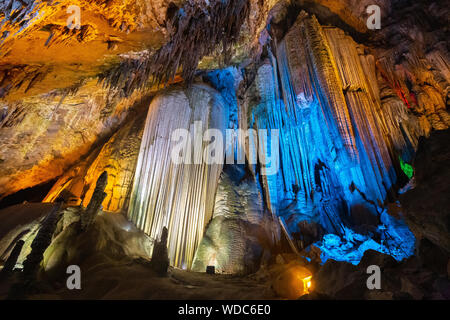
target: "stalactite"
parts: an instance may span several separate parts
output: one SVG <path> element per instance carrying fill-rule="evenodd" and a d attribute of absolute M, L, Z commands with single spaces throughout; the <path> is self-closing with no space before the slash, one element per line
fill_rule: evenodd
<path fill-rule="evenodd" d="M 400 156 L 406 161 L 412 161 L 414 153 L 417 147 L 419 136 L 428 136 L 431 129 L 431 125 L 425 115 L 420 115 L 418 118 L 410 113 L 409 103 L 404 94 L 391 66 L 393 63 L 392 59 L 388 57 L 384 57 L 376 61 L 377 71 L 377 79 L 380 86 L 380 96 L 382 109 L 387 127 L 387 131 L 391 139 L 393 152 L 395 158 Z"/>
<path fill-rule="evenodd" d="M 81 230 L 86 231 L 93 223 L 98 214 L 101 209 L 101 205 L 103 201 L 107 195 L 104 191 L 107 184 L 108 176 L 107 171 L 104 171 L 97 180 L 93 194 L 91 199 L 85 211 L 82 213 L 80 221 Z"/>
<path fill-rule="evenodd" d="M 397 173 L 401 171 L 398 161 L 398 156 L 409 161 L 414 153 L 415 143 L 423 131 L 422 126 L 410 112 L 408 106 L 407 91 L 394 75 L 381 73 L 373 57 L 365 55 L 365 50 L 337 28 L 320 26 L 315 18 L 302 12 L 281 42 L 274 44 L 275 56 L 267 49 L 269 58 L 257 69 L 254 83 L 247 91 L 251 98 L 247 98 L 240 111 L 240 119 L 244 119 L 251 128 L 280 129 L 280 172 L 274 176 L 262 177 L 262 184 L 269 209 L 285 220 L 290 233 L 298 233 L 302 221 L 319 223 L 328 234 L 318 246 L 329 252 L 322 257 L 326 260 L 329 255 L 340 259 L 344 252 L 333 253 L 333 245 L 329 248 L 328 238 L 343 239 L 347 250 L 352 246 L 358 256 L 353 262 L 357 263 L 366 249 L 371 248 L 384 252 L 390 252 L 399 260 L 412 254 L 414 246 L 413 235 L 403 223 L 390 221 L 383 210 L 383 203 L 397 180 Z M 384 240 L 386 227 L 390 234 L 405 233 L 405 238 L 393 238 L 380 244 L 356 233 L 352 228 L 361 208 L 367 214 L 373 214 L 381 227 L 376 231 Z M 351 241 L 359 237 L 365 243 L 359 247 Z M 386 86 L 379 82 L 380 75 L 392 86 Z"/>
<path fill-rule="evenodd" d="M 17 90 L 21 88 L 26 92 L 32 88 L 36 84 L 43 80 L 51 71 L 51 67 L 44 66 L 40 65 L 5 65 L 0 67 L 0 98 L 6 96 L 8 92 L 13 90 Z"/>
<path fill-rule="evenodd" d="M 318 96 L 320 103 L 328 103 L 331 110 L 336 121 L 339 132 L 345 146 L 351 158 L 355 158 L 358 152 L 356 151 L 355 144 L 354 129 L 352 128 L 349 114 L 342 91 L 343 87 L 342 83 L 338 77 L 335 63 L 331 56 L 330 50 L 326 42 L 321 28 L 316 18 L 314 17 L 305 21 L 305 33 L 308 47 L 310 51 L 310 57 L 312 61 L 312 65 L 316 73 L 316 76 L 323 90 L 323 99 L 319 92 Z"/>
<path fill-rule="evenodd" d="M 391 98 L 391 90 L 393 90 L 398 97 L 413 114 L 408 113 L 404 118 L 406 120 L 398 124 L 403 130 L 407 130 L 404 133 L 406 141 L 409 139 L 414 151 L 417 147 L 417 138 L 422 135 L 428 136 L 431 130 L 443 130 L 449 127 L 450 123 L 450 116 L 446 109 L 446 105 L 448 100 L 448 91 L 450 86 L 447 78 L 449 68 L 445 61 L 445 55 L 438 45 L 426 55 L 418 45 L 413 45 L 400 58 L 396 52 L 389 51 L 377 60 L 377 68 L 380 74 L 379 82 L 391 89 L 382 94 L 382 98 L 387 97 L 391 102 L 396 100 Z M 389 110 L 388 106 L 385 110 Z M 394 104 L 393 109 L 396 109 Z"/>
<path fill-rule="evenodd" d="M 386 189 L 394 183 L 396 178 L 386 141 L 385 131 L 383 131 L 383 121 L 384 115 L 379 113 L 381 108 L 375 96 L 371 95 L 370 85 L 360 59 L 356 44 L 350 37 L 344 35 L 343 31 L 333 28 L 324 28 L 324 32 L 330 46 L 331 52 L 338 66 L 339 74 L 344 84 L 346 101 L 349 109 L 352 121 L 357 137 L 356 142 L 356 146 L 360 153 L 360 164 L 363 180 L 361 185 L 366 187 L 364 192 L 372 191 L 370 193 L 374 199 L 384 199 L 386 195 Z"/>
<path fill-rule="evenodd" d="M 340 83 L 329 48 L 325 45 L 318 45 L 319 38 L 324 40 L 322 33 L 313 20 L 302 13 L 283 41 L 278 46 L 275 64 L 280 72 L 282 98 L 284 102 L 279 101 L 278 119 L 274 121 L 275 127 L 282 128 L 280 135 L 284 146 L 281 150 L 282 175 L 273 187 L 278 189 L 277 184 L 283 184 L 284 193 L 278 195 L 278 205 L 280 214 L 297 212 L 296 222 L 305 219 L 317 219 L 331 232 L 341 233 L 341 216 L 346 184 L 350 183 L 346 177 L 351 174 L 351 160 L 357 155 L 355 142 L 347 144 L 355 139 L 349 114 Z M 316 66 L 319 59 L 329 70 L 324 73 L 324 69 Z M 340 172 L 335 172 L 333 167 L 339 167 Z M 326 80 L 327 84 L 323 86 L 322 82 Z M 290 205 L 288 199 L 293 199 Z"/>
<path fill-rule="evenodd" d="M 170 151 L 175 144 L 171 140 L 171 134 L 176 129 L 184 129 L 193 131 L 193 123 L 201 120 L 200 133 L 209 128 L 214 128 L 224 131 L 228 122 L 228 108 L 223 102 L 221 95 L 209 87 L 202 85 L 194 85 L 190 88 L 184 90 L 172 90 L 161 94 L 154 98 L 149 108 L 137 164 L 132 194 L 128 214 L 129 218 L 142 230 L 155 240 L 161 234 L 163 227 L 167 227 L 169 231 L 168 240 L 168 251 L 171 264 L 178 267 L 190 268 L 197 247 L 203 235 L 205 224 L 210 220 L 214 204 L 214 196 L 222 166 L 218 164 L 209 165 L 200 161 L 203 153 L 194 153 L 195 162 L 176 164 L 172 161 Z M 206 147 L 209 143 L 203 142 L 202 147 Z"/>
<path fill-rule="evenodd" d="M 95 27 L 89 24 L 82 25 L 79 29 L 76 28 L 70 29 L 64 24 L 50 24 L 45 27 L 50 33 L 49 37 L 45 44 L 48 48 L 49 47 L 54 44 L 63 43 L 70 43 L 72 39 L 76 39 L 79 42 L 88 42 L 94 40 L 98 36 L 98 32 Z"/>
<path fill-rule="evenodd" d="M 242 109 L 248 114 L 247 121 L 250 128 L 280 129 L 280 172 L 276 175 L 261 178 L 269 209 L 285 220 L 290 233 L 298 232 L 300 223 L 305 220 L 319 223 L 327 233 L 333 233 L 345 238 L 350 234 L 348 222 L 352 219 L 352 212 L 362 206 L 375 215 L 379 212 L 366 201 L 381 205 L 396 180 L 396 171 L 393 164 L 392 141 L 396 134 L 403 134 L 396 123 L 393 134 L 391 114 L 385 115 L 378 86 L 374 59 L 364 56 L 364 50 L 339 29 L 319 26 L 316 20 L 302 13 L 282 41 L 277 44 L 276 55 L 272 56 L 269 49 L 269 59 L 257 70 L 254 85 L 247 91 L 253 96 Z M 356 186 L 362 193 L 353 193 L 351 186 Z"/>
<path fill-rule="evenodd" d="M 75 0 L 69 1 L 27 0 L 15 1 L 17 0 L 5 0 L 0 3 L 0 29 L 2 34 L 0 37 L 0 46 L 7 42 L 24 36 L 32 32 L 51 26 L 47 24 L 50 19 L 57 20 L 60 13 L 66 11 L 68 7 L 72 5 L 81 7 L 83 12 L 93 12 L 101 17 L 112 27 L 123 32 L 130 32 L 137 29 L 144 24 L 150 25 L 154 27 L 160 25 L 157 21 L 158 12 L 151 12 L 148 3 L 143 0 Z M 75 29 L 67 31 L 60 30 L 55 36 L 64 38 L 69 34 L 75 37 L 82 36 L 87 31 L 88 25 L 82 25 L 83 30 L 79 31 Z M 169 1 L 164 1 L 160 4 L 162 11 L 169 5 Z"/>
<path fill-rule="evenodd" d="M 140 89 L 146 86 L 149 80 L 157 84 L 165 84 L 174 78 L 178 68 L 182 67 L 181 76 L 188 84 L 192 83 L 198 63 L 203 56 L 210 54 L 221 44 L 224 58 L 228 61 L 230 46 L 237 41 L 241 27 L 249 15 L 249 0 L 227 0 L 199 1 L 189 0 L 171 19 L 167 21 L 170 40 L 153 54 L 147 52 L 136 59 L 125 59 L 116 67 L 100 75 L 100 79 L 105 81 L 106 86 L 121 89 L 126 96 L 136 89 Z"/>
<path fill-rule="evenodd" d="M 339 210 L 332 207 L 336 204 L 340 207 L 340 201 L 335 189 L 339 188 L 334 172 L 323 169 L 318 164 L 330 158 L 333 147 L 327 138 L 331 136 L 331 132 L 327 129 L 321 130 L 319 125 L 327 122 L 314 96 L 309 95 L 314 93 L 314 83 L 310 82 L 309 76 L 302 78 L 296 69 L 290 69 L 290 66 L 305 68 L 309 66 L 302 63 L 294 64 L 306 56 L 299 53 L 303 47 L 299 46 L 300 50 L 288 50 L 293 55 L 287 58 L 285 43 L 281 43 L 278 49 L 277 60 L 273 58 L 261 66 L 257 71 L 254 86 L 250 91 L 252 95 L 256 94 L 256 104 L 251 103 L 243 109 L 250 113 L 248 126 L 259 129 L 280 129 L 280 171 L 275 175 L 261 176 L 262 185 L 265 190 L 266 201 L 269 209 L 272 213 L 282 216 L 286 214 L 290 215 L 290 221 L 313 220 L 321 220 L 330 231 L 339 233 L 340 227 Z M 293 95 L 294 87 L 290 75 L 293 75 L 302 84 L 297 95 Z M 279 68 L 282 87 L 278 86 L 277 63 Z M 319 204 L 321 213 L 317 214 L 315 201 Z M 309 88 L 309 92 L 302 92 L 301 88 Z M 319 197 L 318 187 L 324 198 Z M 285 103 L 281 99 L 280 92 L 282 92 Z M 310 75 L 308 71 L 302 75 Z"/>
<path fill-rule="evenodd" d="M 450 84 L 450 66 L 448 61 L 450 60 L 447 53 L 446 55 L 445 53 L 445 49 L 443 50 L 434 50 L 430 52 L 427 54 L 427 58 L 433 65 L 438 72 L 442 74 L 442 75 L 446 81 L 446 85 Z"/>

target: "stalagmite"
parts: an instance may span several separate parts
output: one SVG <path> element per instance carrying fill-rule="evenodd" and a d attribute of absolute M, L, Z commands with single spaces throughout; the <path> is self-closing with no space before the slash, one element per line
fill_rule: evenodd
<path fill-rule="evenodd" d="M 164 227 L 159 241 L 156 241 L 153 247 L 152 257 L 151 262 L 151 266 L 154 271 L 160 276 L 164 276 L 167 274 L 167 270 L 169 266 L 169 260 L 167 250 L 167 243 L 168 231 L 166 227 Z"/>
<path fill-rule="evenodd" d="M 263 200 L 254 177 L 247 176 L 243 166 L 233 165 L 227 165 L 222 173 L 216 193 L 213 217 L 209 223 L 195 255 L 192 271 L 205 272 L 207 266 L 214 266 L 217 273 L 245 274 L 255 272 L 258 268 L 264 249 L 260 243 L 266 242 L 270 243 L 270 233 L 276 230 L 276 225 L 271 219 L 271 214 L 264 209 Z"/>
<path fill-rule="evenodd" d="M 80 221 L 81 225 L 81 230 L 86 231 L 95 220 L 101 207 L 103 201 L 107 195 L 104 191 L 107 184 L 108 176 L 107 172 L 105 170 L 97 180 L 93 195 L 89 203 L 89 204 L 84 212 L 82 212 Z"/>
<path fill-rule="evenodd" d="M 34 280 L 37 272 L 44 257 L 44 253 L 51 243 L 53 235 L 55 231 L 58 221 L 60 217 L 60 209 L 61 205 L 57 204 L 52 210 L 44 220 L 41 224 L 39 231 L 33 241 L 31 245 L 31 253 L 27 257 L 23 264 L 23 274 L 26 279 L 30 280 Z"/>
<path fill-rule="evenodd" d="M 203 161 L 203 150 L 209 143 L 202 139 L 203 132 L 211 127 L 224 132 L 228 121 L 228 106 L 224 105 L 221 95 L 213 89 L 204 85 L 194 85 L 184 90 L 179 89 L 166 91 L 154 98 L 149 108 L 137 164 L 132 194 L 128 214 L 129 218 L 141 229 L 155 240 L 161 233 L 164 226 L 169 229 L 168 242 L 168 250 L 171 265 L 190 269 L 195 251 L 203 235 L 205 224 L 211 217 L 214 204 L 214 196 L 219 176 L 222 169 L 222 164 L 216 163 L 209 165 Z M 171 156 L 172 150 L 177 144 L 172 139 L 172 133 L 177 129 L 190 130 L 191 139 L 194 145 L 200 144 L 201 150 L 195 150 L 189 164 L 183 163 L 175 164 Z M 188 151 L 182 154 L 187 158 Z"/>

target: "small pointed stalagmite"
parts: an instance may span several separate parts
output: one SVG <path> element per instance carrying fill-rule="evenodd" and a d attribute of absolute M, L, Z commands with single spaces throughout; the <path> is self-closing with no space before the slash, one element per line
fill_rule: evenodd
<path fill-rule="evenodd" d="M 167 274 L 167 270 L 169 266 L 169 262 L 167 246 L 168 230 L 165 226 L 163 228 L 160 241 L 156 241 L 154 245 L 151 263 L 152 269 L 160 276 L 164 276 Z"/>
<path fill-rule="evenodd" d="M 106 187 L 107 183 L 108 177 L 107 171 L 104 171 L 97 180 L 95 189 L 92 197 L 90 202 L 85 211 L 82 213 L 80 223 L 81 221 L 81 230 L 86 231 L 89 226 L 93 223 L 101 207 L 103 201 L 107 195 L 104 191 Z"/>

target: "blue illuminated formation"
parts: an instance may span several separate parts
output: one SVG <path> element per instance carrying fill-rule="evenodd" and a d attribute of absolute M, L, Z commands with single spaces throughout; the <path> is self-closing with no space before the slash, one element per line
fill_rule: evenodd
<path fill-rule="evenodd" d="M 278 216 L 283 217 L 291 234 L 299 232 L 298 225 L 300 221 L 316 222 L 322 226 L 326 234 L 323 239 L 315 244 L 322 252 L 322 263 L 331 258 L 357 264 L 366 250 L 371 249 L 389 254 L 399 261 L 413 255 L 415 239 L 412 233 L 402 221 L 398 221 L 387 214 L 383 204 L 389 190 L 397 179 L 380 120 L 374 113 L 375 106 L 368 90 L 362 90 L 363 83 L 356 89 L 343 92 L 341 88 L 344 77 L 326 69 L 335 62 L 345 66 L 346 61 L 340 61 L 331 54 L 330 49 L 320 47 L 324 36 L 305 29 L 300 30 L 294 26 L 289 33 L 304 32 L 305 36 L 295 36 L 295 50 L 289 50 L 290 34 L 279 46 L 275 56 L 270 53 L 267 62 L 258 68 L 255 81 L 247 91 L 257 97 L 239 108 L 231 119 L 246 119 L 249 128 L 260 129 L 278 129 L 280 136 L 280 170 L 276 175 L 260 177 L 269 209 Z M 235 100 L 231 83 L 230 69 L 212 72 L 208 77 L 211 83 L 220 90 L 225 99 L 230 103 Z M 299 39 L 306 39 L 304 44 L 298 44 Z M 318 50 L 307 49 L 318 45 Z M 361 216 L 370 222 L 361 221 Z"/>
<path fill-rule="evenodd" d="M 370 249 L 390 255 L 399 261 L 409 257 L 414 254 L 415 242 L 415 237 L 405 224 L 391 217 L 387 214 L 383 212 L 384 223 L 378 226 L 376 231 L 381 237 L 381 241 L 378 242 L 369 237 L 357 233 L 346 227 L 344 236 L 340 237 L 334 234 L 328 234 L 324 236 L 322 240 L 315 245 L 321 249 L 321 259 L 323 263 L 330 259 L 338 261 L 346 261 L 351 263 L 357 265 L 363 256 L 365 251 Z"/>

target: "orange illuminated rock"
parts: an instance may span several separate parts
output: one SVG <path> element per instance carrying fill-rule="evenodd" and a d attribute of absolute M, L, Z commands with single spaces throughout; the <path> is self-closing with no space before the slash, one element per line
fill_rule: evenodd
<path fill-rule="evenodd" d="M 272 286 L 275 292 L 281 297 L 291 299 L 297 299 L 303 295 L 309 293 L 312 289 L 312 273 L 306 268 L 302 266 L 297 262 L 294 261 L 287 265 L 286 265 L 284 270 L 277 276 L 273 282 Z"/>
<path fill-rule="evenodd" d="M 105 191 L 107 195 L 103 202 L 103 210 L 113 212 L 118 212 L 125 208 L 131 191 L 131 187 L 145 119 L 143 114 L 140 116 L 134 117 L 123 125 L 104 145 L 96 148 L 84 159 L 65 172 L 58 180 L 46 196 L 43 202 L 48 202 L 63 201 L 70 205 L 73 203 L 78 205 L 78 201 L 82 201 L 83 205 L 87 206 L 91 198 L 95 188 L 95 182 L 103 171 L 108 172 L 108 181 Z"/>

